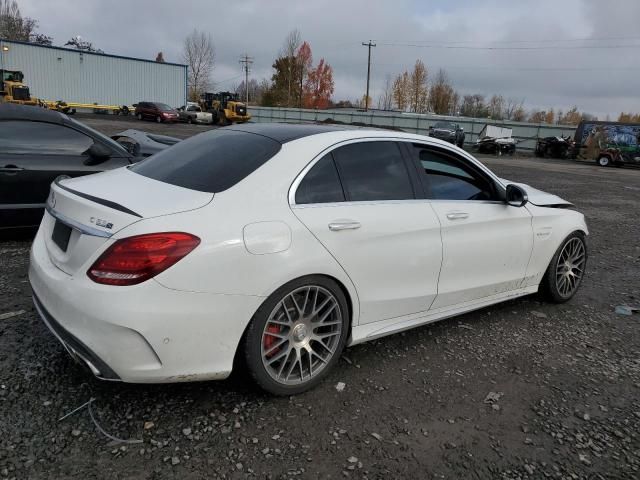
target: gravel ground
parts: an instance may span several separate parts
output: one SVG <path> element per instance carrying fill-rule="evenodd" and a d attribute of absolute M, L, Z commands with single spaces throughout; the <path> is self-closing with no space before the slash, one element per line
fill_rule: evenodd
<path fill-rule="evenodd" d="M 535 295 L 348 349 L 339 365 L 317 389 L 297 397 L 273 398 L 256 391 L 242 372 L 223 382 L 146 386 L 99 382 L 75 364 L 38 318 L 32 306 L 27 278 L 29 240 L 0 242 L 0 478 L 202 479 L 207 478 L 499 478 L 634 479 L 640 477 L 640 314 L 625 316 L 613 313 L 616 305 L 640 303 L 640 228 L 636 216 L 640 198 L 640 170 L 602 169 L 590 164 L 534 159 L 485 159 L 499 175 L 562 195 L 586 214 L 591 232 L 588 271 L 581 290 L 571 302 L 560 306 L 543 303 Z M 59 418 L 93 398 L 92 410 L 100 425 L 110 434 L 142 443 L 114 443 L 97 430 L 86 408 L 59 422 Z M 129 122 L 120 120 L 87 119 L 108 134 Z M 185 136 L 208 127 L 179 125 L 170 128 Z M 144 122 L 144 128 L 167 134 L 166 126 Z"/>

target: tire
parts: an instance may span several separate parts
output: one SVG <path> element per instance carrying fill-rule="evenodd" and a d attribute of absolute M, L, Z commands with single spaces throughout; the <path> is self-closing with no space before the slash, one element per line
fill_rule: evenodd
<path fill-rule="evenodd" d="M 596 161 L 596 162 L 599 166 L 604 167 L 610 166 L 611 162 L 609 157 L 604 155 L 601 155 Z"/>
<path fill-rule="evenodd" d="M 264 390 L 275 395 L 292 395 L 301 393 L 318 385 L 339 359 L 349 336 L 350 315 L 345 295 L 336 282 L 323 276 L 311 275 L 291 281 L 274 292 L 257 310 L 245 334 L 242 345 L 246 367 L 256 384 Z M 318 306 L 318 312 L 312 312 Z"/>
<path fill-rule="evenodd" d="M 187 120 L 188 125 L 189 124 L 192 124 L 193 122 L 193 120 L 191 116 L 189 116 Z"/>
<path fill-rule="evenodd" d="M 143 115 L 140 113 L 139 112 L 136 116 L 138 120 L 142 121 L 143 119 Z"/>
<path fill-rule="evenodd" d="M 540 284 L 540 291 L 545 299 L 554 303 L 562 303 L 566 302 L 572 298 L 578 290 L 583 279 L 587 261 L 587 246 L 584 234 L 578 230 L 566 237 L 553 256 Z M 581 258 L 573 259 L 572 251 L 577 254 L 581 252 Z M 563 281 L 561 277 L 565 277 Z M 570 270 L 571 274 L 567 273 Z"/>
<path fill-rule="evenodd" d="M 158 123 L 162 123 L 162 118 L 159 116 L 156 117 L 156 122 Z"/>

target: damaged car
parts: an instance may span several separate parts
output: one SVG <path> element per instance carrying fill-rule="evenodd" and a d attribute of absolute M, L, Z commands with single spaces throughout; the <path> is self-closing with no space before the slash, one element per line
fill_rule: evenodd
<path fill-rule="evenodd" d="M 81 178 L 59 179 L 52 184 L 44 216 L 31 251 L 29 276 L 35 306 L 43 321 L 73 357 L 101 379 L 139 383 L 162 383 L 226 378 L 241 360 L 257 384 L 272 394 L 291 395 L 313 388 L 336 366 L 344 348 L 539 291 L 554 303 L 568 302 L 578 291 L 586 269 L 588 232 L 583 215 L 560 197 L 501 179 L 471 155 L 441 140 L 403 132 L 304 124 L 245 124 L 207 131 L 129 167 Z"/>

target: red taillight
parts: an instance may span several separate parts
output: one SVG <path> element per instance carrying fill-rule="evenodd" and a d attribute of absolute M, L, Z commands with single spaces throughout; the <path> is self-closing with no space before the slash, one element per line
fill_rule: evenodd
<path fill-rule="evenodd" d="M 200 242 L 199 238 L 191 234 L 178 232 L 167 232 L 139 235 L 118 240 L 102 254 L 90 268 L 86 274 L 94 281 L 103 284 L 120 286 L 133 285 L 143 282 L 157 275 L 177 262 L 198 246 Z"/>

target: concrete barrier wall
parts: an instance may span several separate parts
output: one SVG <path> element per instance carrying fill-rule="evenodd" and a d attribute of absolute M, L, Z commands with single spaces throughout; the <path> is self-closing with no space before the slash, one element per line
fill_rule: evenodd
<path fill-rule="evenodd" d="M 558 125 L 536 124 L 524 122 L 502 121 L 478 118 L 458 117 L 449 117 L 433 115 L 420 115 L 404 113 L 374 111 L 364 112 L 353 110 L 315 110 L 291 108 L 261 107 L 249 107 L 253 122 L 321 122 L 329 119 L 350 124 L 355 123 L 398 128 L 406 132 L 427 135 L 429 126 L 440 120 L 450 120 L 459 124 L 465 131 L 465 145 L 469 146 L 475 143 L 484 125 L 488 123 L 513 129 L 513 136 L 518 142 L 517 148 L 521 150 L 534 150 L 538 138 L 564 135 L 574 137 L 576 127 L 568 125 Z"/>

